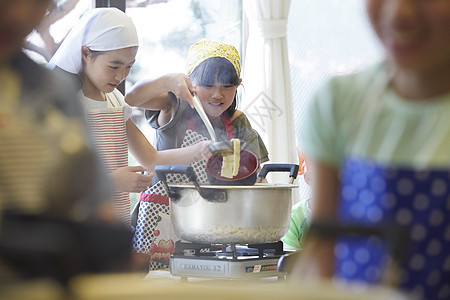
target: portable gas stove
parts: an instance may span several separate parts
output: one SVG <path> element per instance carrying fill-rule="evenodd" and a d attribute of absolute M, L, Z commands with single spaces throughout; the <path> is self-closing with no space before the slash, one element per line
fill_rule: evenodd
<path fill-rule="evenodd" d="M 238 245 L 234 244 L 226 245 L 216 245 L 200 244 L 185 242 L 176 242 L 175 247 L 175 252 L 171 256 L 169 264 L 171 275 L 180 276 L 182 280 L 191 277 L 225 278 L 230 279 L 248 279 L 266 277 L 277 277 L 284 280 L 286 273 L 278 272 L 277 265 L 280 257 L 285 253 L 283 250 L 283 243 L 280 241 L 272 243 L 254 244 Z"/>

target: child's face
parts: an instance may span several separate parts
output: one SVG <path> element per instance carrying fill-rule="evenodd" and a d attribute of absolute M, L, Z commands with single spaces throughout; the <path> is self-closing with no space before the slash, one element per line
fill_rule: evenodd
<path fill-rule="evenodd" d="M 220 84 L 218 83 L 213 85 L 200 86 L 196 86 L 198 93 L 199 98 L 205 111 L 209 116 L 214 117 L 218 117 L 226 110 L 230 107 L 234 99 L 235 94 L 238 87 L 230 84 Z"/>
<path fill-rule="evenodd" d="M 386 49 L 389 56 L 399 68 L 415 72 L 426 72 L 444 66 L 450 66 L 450 0 L 367 0 L 367 9 L 370 20 L 375 31 Z"/>
<path fill-rule="evenodd" d="M 134 63 L 138 47 L 131 47 L 122 49 L 103 52 L 95 57 L 90 54 L 86 54 L 86 49 L 83 47 L 83 61 L 85 62 L 84 73 L 91 85 L 95 88 L 105 93 L 111 92 L 128 76 L 132 66 Z"/>

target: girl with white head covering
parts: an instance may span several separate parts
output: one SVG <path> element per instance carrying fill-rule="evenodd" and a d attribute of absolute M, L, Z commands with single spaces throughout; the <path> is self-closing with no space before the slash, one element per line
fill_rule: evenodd
<path fill-rule="evenodd" d="M 180 149 L 157 152 L 130 118 L 132 110 L 124 101 L 124 97 L 116 88 L 128 75 L 135 59 L 139 44 L 136 30 L 130 17 L 118 9 L 114 8 L 97 8 L 88 11 L 72 29 L 48 64 L 49 68 L 53 69 L 57 67 L 68 73 L 75 74 L 81 81 L 80 99 L 85 109 L 97 147 L 110 172 L 115 189 L 114 201 L 119 214 L 126 223 L 130 223 L 130 208 L 129 193 L 142 191 L 151 184 L 152 174 L 148 175 L 143 174 L 144 170 L 151 174 L 156 164 L 186 164 L 201 159 L 201 154 L 207 143 L 188 149 Z M 129 150 L 142 166 L 128 166 L 128 149 Z M 170 82 L 164 86 L 171 88 Z"/>
<path fill-rule="evenodd" d="M 138 38 L 136 30 L 131 18 L 117 8 L 96 8 L 85 13 L 77 24 L 73 27 L 56 52 L 50 61 L 48 67 L 53 68 L 55 65 L 70 73 L 77 74 L 82 70 L 82 62 L 80 50 L 83 45 L 94 51 L 108 51 L 139 46 Z"/>

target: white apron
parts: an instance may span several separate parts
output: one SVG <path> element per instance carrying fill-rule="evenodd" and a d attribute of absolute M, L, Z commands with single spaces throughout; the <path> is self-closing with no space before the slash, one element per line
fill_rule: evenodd
<path fill-rule="evenodd" d="M 128 146 L 126 130 L 126 124 L 124 118 L 124 107 L 121 106 L 119 102 L 112 93 L 107 96 L 107 101 L 114 107 L 90 109 L 87 113 L 88 119 L 94 138 L 95 143 L 99 152 L 105 163 L 108 173 L 109 173 L 119 168 L 128 166 Z M 123 192 L 115 192 L 114 190 L 113 195 L 114 206 L 120 217 L 126 224 L 130 224 L 130 206 L 129 193 Z"/>

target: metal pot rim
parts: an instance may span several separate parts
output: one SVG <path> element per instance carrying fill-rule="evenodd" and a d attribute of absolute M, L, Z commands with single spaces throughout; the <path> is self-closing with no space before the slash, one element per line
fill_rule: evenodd
<path fill-rule="evenodd" d="M 217 185 L 201 184 L 200 187 L 206 189 L 218 189 L 222 190 L 241 189 L 247 190 L 270 189 L 289 189 L 298 188 L 298 185 L 290 184 L 279 184 L 261 183 L 257 183 L 254 185 L 235 185 L 237 186 L 229 185 Z M 190 183 L 178 183 L 170 184 L 169 182 L 169 187 L 174 188 L 193 189 L 197 189 L 194 185 Z"/>

